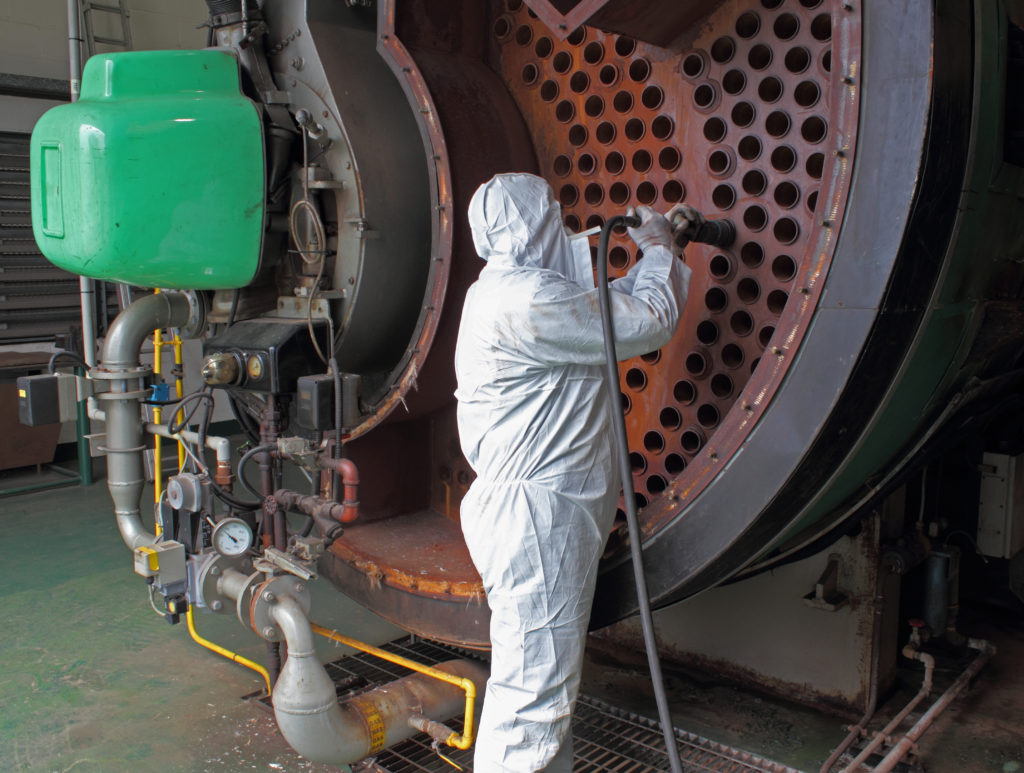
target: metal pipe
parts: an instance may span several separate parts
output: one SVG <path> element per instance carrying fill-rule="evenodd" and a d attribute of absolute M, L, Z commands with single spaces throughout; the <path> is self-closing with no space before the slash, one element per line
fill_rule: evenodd
<path fill-rule="evenodd" d="M 96 325 L 95 280 L 80 275 L 79 283 L 82 330 L 83 358 L 90 368 L 96 365 Z M 80 94 L 81 72 L 82 68 L 81 59 L 82 40 L 80 28 L 80 10 L 78 0 L 68 0 L 67 5 L 70 99 L 72 103 L 77 102 Z M 84 415 L 79 410 L 79 421 L 88 424 L 88 414 Z M 83 433 L 83 427 L 79 427 L 79 439 Z M 82 442 L 78 445 L 80 455 L 82 450 Z M 91 465 L 88 477 L 91 483 Z"/>
<path fill-rule="evenodd" d="M 465 707 L 463 731 L 461 735 L 447 728 L 448 734 L 438 740 L 450 746 L 464 750 L 470 748 L 475 738 L 475 703 L 479 690 L 478 681 L 462 676 L 456 676 L 442 669 L 424 665 L 404 657 L 351 638 L 313 623 L 312 627 L 314 632 L 331 640 L 377 657 L 386 661 L 445 682 L 458 687 L 465 692 Z M 431 732 L 421 727 L 421 720 L 428 719 L 419 715 L 409 721 L 422 732 Z M 433 731 L 437 730 L 437 723 L 431 722 Z M 481 678 L 486 680 L 485 673 Z M 460 661 L 450 661 L 456 663 Z"/>
<path fill-rule="evenodd" d="M 459 713 L 463 703 L 463 692 L 457 687 L 420 674 L 414 674 L 355 697 L 339 705 L 333 684 L 315 654 L 313 629 L 300 604 L 287 594 L 277 598 L 270 612 L 284 636 L 289 654 L 274 688 L 273 703 L 278 724 L 283 736 L 300 755 L 315 762 L 334 764 L 349 764 L 365 758 L 385 747 L 410 737 L 416 732 L 410 721 L 417 714 L 443 721 Z M 482 665 L 466 661 L 453 661 L 440 665 L 451 676 L 470 679 L 477 688 L 482 688 L 487 677 Z"/>
<path fill-rule="evenodd" d="M 904 736 L 875 768 L 873 773 L 889 773 L 900 761 L 936 719 L 963 690 L 972 679 L 996 652 L 996 648 L 989 641 L 969 639 L 968 646 L 979 651 L 978 655 L 955 681 Z"/>
<path fill-rule="evenodd" d="M 217 644 L 206 639 L 199 634 L 195 626 L 193 609 L 191 604 L 186 613 L 186 620 L 190 637 L 199 645 L 257 673 L 264 679 L 268 694 L 272 692 L 270 678 L 267 669 L 252 661 Z"/>
<path fill-rule="evenodd" d="M 869 700 L 863 716 L 850 730 L 842 742 L 833 751 L 820 768 L 819 773 L 828 773 L 839 758 L 861 733 L 873 717 L 877 706 L 880 659 L 881 633 L 886 595 L 886 585 L 890 577 L 898 572 L 891 559 L 886 558 L 880 563 L 876 584 L 873 612 L 873 623 L 869 685 Z"/>
<path fill-rule="evenodd" d="M 139 352 L 144 341 L 156 327 L 182 327 L 189 321 L 190 307 L 187 297 L 183 293 L 168 292 L 146 296 L 134 302 L 123 313 L 119 314 L 109 329 L 104 343 L 101 368 L 109 371 L 133 369 L 139 365 Z"/>
<path fill-rule="evenodd" d="M 166 424 L 151 422 L 144 426 L 149 433 L 159 436 L 176 440 L 183 440 L 196 445 L 200 440 L 198 432 L 190 430 L 183 430 L 177 433 L 171 433 Z M 224 463 L 230 465 L 231 458 L 230 443 L 229 439 L 224 437 L 207 435 L 204 439 L 205 447 L 215 452 L 218 464 Z"/>
<path fill-rule="evenodd" d="M 100 395 L 105 405 L 107 447 L 108 484 L 120 533 L 125 543 L 130 549 L 155 543 L 156 537 L 143 526 L 140 513 L 140 500 L 145 481 L 143 458 L 143 427 L 139 408 L 141 400 L 146 394 L 138 364 L 142 343 L 154 328 L 183 326 L 189 320 L 190 306 L 185 296 L 178 293 L 162 293 L 141 298 L 119 315 L 109 329 L 104 345 L 101 363 L 94 370 L 93 377 L 109 381 L 111 390 Z"/>
<path fill-rule="evenodd" d="M 332 461 L 346 463 L 329 467 L 326 463 L 324 467 L 339 470 L 343 468 L 351 471 L 342 473 L 345 484 L 345 502 L 338 503 L 313 495 L 304 495 L 292 490 L 282 489 L 274 492 L 273 497 L 284 510 L 298 511 L 317 518 L 326 518 L 345 523 L 349 523 L 357 519 L 359 514 L 359 504 L 357 491 L 358 477 L 353 480 L 351 476 L 357 476 L 355 465 L 346 459 Z"/>
<path fill-rule="evenodd" d="M 935 664 L 934 658 L 930 654 L 921 652 L 911 645 L 906 645 L 903 650 L 904 657 L 917 660 L 924 665 L 924 676 L 920 690 L 914 697 L 872 740 L 841 773 L 854 773 L 860 769 L 860 765 L 866 761 L 891 735 L 893 731 L 901 725 L 904 720 L 931 691 Z"/>

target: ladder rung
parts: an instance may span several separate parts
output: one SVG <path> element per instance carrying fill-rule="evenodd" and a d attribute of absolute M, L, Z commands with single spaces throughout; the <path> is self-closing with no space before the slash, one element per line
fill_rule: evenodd
<path fill-rule="evenodd" d="M 117 6 L 112 6 L 104 4 L 94 3 L 86 3 L 83 9 L 84 11 L 96 10 L 110 13 L 121 14 L 121 9 Z"/>

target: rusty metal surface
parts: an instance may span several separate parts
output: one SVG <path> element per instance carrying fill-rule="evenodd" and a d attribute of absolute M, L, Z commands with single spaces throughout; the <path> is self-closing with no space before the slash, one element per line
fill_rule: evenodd
<path fill-rule="evenodd" d="M 678 41 L 679 37 L 694 29 L 714 11 L 725 0 L 710 0 L 682 2 L 674 0 L 531 0 L 526 0 L 527 5 L 559 40 L 564 40 L 583 24 L 625 35 L 657 45 L 667 46 Z"/>
<path fill-rule="evenodd" d="M 571 229 L 588 228 L 632 205 L 647 204 L 663 210 L 682 200 L 713 217 L 730 217 L 739 229 L 738 239 L 730 251 L 692 245 L 687 255 L 695 274 L 678 336 L 664 348 L 622 364 L 622 388 L 638 501 L 646 534 L 659 530 L 699 494 L 741 444 L 781 383 L 813 315 L 835 244 L 835 225 L 841 221 L 849 185 L 858 114 L 854 81 L 860 44 L 857 19 L 836 2 L 781 0 L 720 6 L 688 50 L 669 51 L 583 26 L 561 43 L 516 0 L 510 0 L 492 26 L 502 74 L 522 110 L 536 142 L 541 171 L 555 187 Z M 636 248 L 621 234 L 609 252 L 614 274 L 622 275 L 638 258 Z M 843 18 L 844 39 L 841 66 L 833 69 L 833 17 Z"/>

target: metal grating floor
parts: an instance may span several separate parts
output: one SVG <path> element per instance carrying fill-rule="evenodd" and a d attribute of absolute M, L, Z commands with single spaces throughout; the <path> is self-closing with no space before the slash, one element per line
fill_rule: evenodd
<path fill-rule="evenodd" d="M 622 773 L 669 770 L 664 742 L 658 722 L 635 714 L 629 714 L 588 696 L 580 695 L 573 718 L 574 748 L 574 773 L 596 773 L 603 771 Z M 684 770 L 689 773 L 801 773 L 795 769 L 675 728 Z M 356 773 L 449 773 L 456 769 L 432 750 L 430 738 L 419 735 L 352 766 Z M 336 683 L 339 701 L 380 684 L 410 674 L 406 669 L 360 652 L 326 665 L 328 673 Z M 383 645 L 383 649 L 430 665 L 468 653 L 411 637 Z M 446 748 L 442 752 L 465 771 L 472 771 L 472 752 Z M 461 731 L 461 718 L 445 723 Z"/>

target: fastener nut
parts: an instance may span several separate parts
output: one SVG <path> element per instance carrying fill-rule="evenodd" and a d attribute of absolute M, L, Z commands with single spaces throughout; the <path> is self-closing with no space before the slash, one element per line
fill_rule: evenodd
<path fill-rule="evenodd" d="M 305 586 L 300 583 L 294 586 L 294 589 L 296 593 L 301 593 L 305 591 Z"/>
<path fill-rule="evenodd" d="M 212 611 L 220 611 L 223 607 L 223 603 L 219 600 L 215 600 L 210 604 Z"/>
<path fill-rule="evenodd" d="M 269 603 L 275 601 L 275 596 L 272 592 L 268 590 L 262 594 L 262 598 L 264 601 Z"/>
<path fill-rule="evenodd" d="M 263 629 L 262 634 L 264 638 L 270 639 L 274 638 L 277 632 L 273 626 L 268 626 Z"/>

